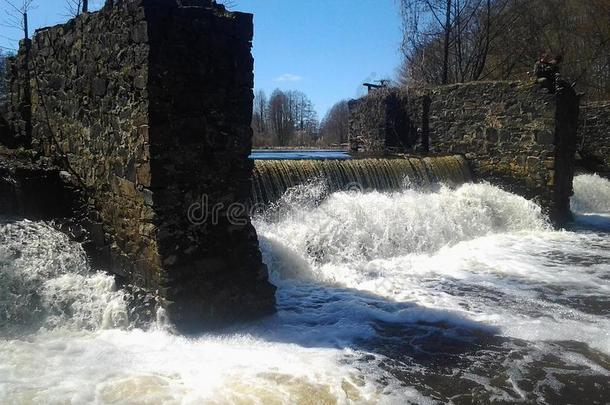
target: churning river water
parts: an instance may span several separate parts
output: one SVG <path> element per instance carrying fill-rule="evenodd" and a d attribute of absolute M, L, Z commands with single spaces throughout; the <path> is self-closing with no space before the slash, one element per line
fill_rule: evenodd
<path fill-rule="evenodd" d="M 566 230 L 553 230 L 536 204 L 486 184 L 466 184 L 456 189 L 440 187 L 432 191 L 405 189 L 391 193 L 367 192 L 338 192 L 325 196 L 321 185 L 311 184 L 293 192 L 255 220 L 265 260 L 277 289 L 278 312 L 274 316 L 214 334 L 186 337 L 173 334 L 170 327 L 160 322 L 145 330 L 128 326 L 123 290 L 117 290 L 112 276 L 90 269 L 82 248 L 43 222 L 4 220 L 0 225 L 0 404 L 190 404 L 451 403 L 490 403 L 605 404 L 610 402 L 610 182 L 592 174 L 577 176 L 572 204 L 577 220 Z"/>

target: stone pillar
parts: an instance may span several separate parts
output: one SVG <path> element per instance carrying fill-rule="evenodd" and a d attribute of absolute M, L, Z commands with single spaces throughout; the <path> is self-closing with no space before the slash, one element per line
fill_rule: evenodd
<path fill-rule="evenodd" d="M 231 12 L 209 0 L 127 0 L 93 13 L 86 13 L 65 24 L 37 31 L 32 41 L 29 69 L 32 89 L 32 146 L 43 155 L 52 158 L 88 196 L 88 226 L 92 231 L 96 257 L 103 258 L 102 263 L 130 283 L 155 293 L 179 328 L 189 330 L 221 326 L 237 320 L 251 319 L 274 311 L 274 287 L 267 281 L 267 271 L 258 248 L 257 235 L 244 208 L 249 193 L 252 164 L 250 160 L 253 69 L 251 50 L 253 28 L 252 15 Z"/>
<path fill-rule="evenodd" d="M 570 198 L 573 194 L 573 180 L 575 169 L 575 157 L 578 141 L 578 126 L 580 107 L 580 96 L 576 94 L 573 88 L 559 88 L 555 96 L 555 124 L 553 146 L 554 167 L 547 185 L 551 188 L 552 195 L 548 207 L 550 219 L 557 224 L 562 224 L 573 219 L 570 207 Z"/>
<path fill-rule="evenodd" d="M 273 310 L 274 288 L 267 282 L 267 272 L 258 249 L 257 235 L 244 208 L 249 196 L 253 163 L 248 157 L 251 151 L 251 124 L 253 96 L 253 59 L 250 51 L 253 32 L 252 14 L 222 12 L 218 7 L 194 7 L 176 8 L 169 12 L 163 7 L 146 8 L 148 41 L 150 48 L 148 77 L 149 111 L 150 174 L 146 176 L 150 183 L 154 210 L 157 215 L 157 248 L 161 257 L 167 296 L 172 302 L 169 308 L 173 319 L 195 324 L 203 317 L 214 325 L 237 317 L 248 318 Z M 195 218 L 187 218 L 188 209 Z"/>

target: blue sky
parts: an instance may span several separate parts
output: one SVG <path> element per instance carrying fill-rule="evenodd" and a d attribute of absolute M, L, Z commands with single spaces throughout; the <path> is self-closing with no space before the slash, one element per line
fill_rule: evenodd
<path fill-rule="evenodd" d="M 253 13 L 255 17 L 255 34 L 253 51 L 255 59 L 255 87 L 270 93 L 276 88 L 301 90 L 311 98 L 321 118 L 334 102 L 363 95 L 365 91 L 361 84 L 365 81 L 394 77 L 396 68 L 400 61 L 399 49 L 401 36 L 400 31 L 400 19 L 395 0 L 232 0 L 233 10 Z M 38 8 L 32 11 L 30 16 L 32 29 L 60 23 L 66 20 L 65 0 L 37 0 Z M 0 26 L 0 46 L 14 48 L 19 37 L 19 31 Z M 0 1 L 0 14 L 4 14 L 4 6 Z"/>

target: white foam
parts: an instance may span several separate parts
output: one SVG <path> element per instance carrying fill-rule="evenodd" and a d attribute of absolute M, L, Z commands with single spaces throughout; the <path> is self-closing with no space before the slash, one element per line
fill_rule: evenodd
<path fill-rule="evenodd" d="M 574 195 L 571 199 L 571 207 L 573 211 L 581 213 L 610 213 L 610 180 L 603 178 L 596 174 L 587 174 L 575 176 L 573 181 Z"/>
<path fill-rule="evenodd" d="M 283 341 L 240 333 L 223 336 L 205 336 L 190 338 L 173 335 L 163 322 L 147 331 L 126 328 L 126 311 L 123 293 L 116 290 L 113 278 L 105 274 L 92 272 L 80 247 L 46 224 L 27 221 L 0 224 L 2 246 L 0 276 L 9 281 L 0 285 L 3 333 L 8 325 L 11 333 L 0 337 L 0 403 L 186 403 L 277 403 L 306 402 L 313 399 L 329 403 L 368 402 L 381 403 L 402 403 L 410 398 L 419 403 L 427 402 L 413 389 L 405 388 L 393 377 L 378 368 L 379 355 L 360 362 L 363 353 L 326 344 L 307 348 L 295 344 L 288 328 L 284 328 Z"/>
<path fill-rule="evenodd" d="M 309 349 L 290 344 L 270 343 L 245 335 L 219 337 L 205 336 L 193 339 L 171 335 L 164 331 L 108 330 L 91 333 L 80 333 L 61 331 L 39 333 L 32 340 L 22 341 L 0 342 L 0 356 L 4 365 L 0 368 L 0 381 L 4 382 L 0 397 L 3 403 L 43 402 L 66 403 L 193 403 L 306 403 L 312 400 L 318 403 L 338 403 L 359 402 L 399 403 L 395 383 L 388 377 L 383 385 L 368 376 L 365 368 L 370 367 L 363 363 L 359 367 L 344 362 L 358 354 L 348 350 L 324 349 Z M 410 396 L 417 398 L 417 393 L 411 392 Z M 399 397 L 408 398 L 402 391 Z"/>
<path fill-rule="evenodd" d="M 337 262 L 360 262 L 418 252 L 433 252 L 444 246 L 492 233 L 513 231 L 525 229 L 546 229 L 548 224 L 541 214 L 540 207 L 529 201 L 485 184 L 468 184 L 454 190 L 444 187 L 435 193 L 427 193 L 415 190 L 411 190 L 390 194 L 376 192 L 364 193 L 334 193 L 316 208 L 296 206 L 278 221 L 257 222 L 258 230 L 273 243 L 275 239 L 296 252 L 307 252 L 307 256 L 318 263 Z"/>
<path fill-rule="evenodd" d="M 519 360 L 506 360 L 506 382 L 515 393 L 495 384 L 490 377 L 476 372 L 477 366 L 458 372 L 485 389 L 492 399 L 511 402 L 531 394 L 519 387 L 531 362 L 541 360 L 550 341 L 573 340 L 610 354 L 610 321 L 587 303 L 610 295 L 610 242 L 605 234 L 552 231 L 536 204 L 488 185 L 465 185 L 455 191 L 445 187 L 433 193 L 413 190 L 391 193 L 336 193 L 323 200 L 324 192 L 312 185 L 312 191 L 300 190 L 285 199 L 288 204 L 256 222 L 265 261 L 278 288 L 278 313 L 262 321 L 240 326 L 223 336 L 179 337 L 163 326 L 144 331 L 127 328 L 123 296 L 109 276 L 90 271 L 81 248 L 45 224 L 21 221 L 0 226 L 0 319 L 18 328 L 29 322 L 38 330 L 24 331 L 22 336 L 0 337 L 0 403 L 293 403 L 297 402 L 358 403 L 434 403 L 387 371 L 388 358 L 370 351 L 383 323 L 414 329 L 421 324 L 442 324 L 443 337 L 459 336 L 459 329 L 474 330 L 528 340 L 528 354 Z M 608 375 L 601 365 L 579 354 L 563 351 L 560 356 L 563 362 L 586 369 L 593 375 Z M 401 372 L 427 373 L 427 364 L 401 364 Z M 543 370 L 547 386 L 559 391 L 561 384 L 549 370 Z M 400 346 L 410 347 L 411 341 L 400 337 Z"/>
<path fill-rule="evenodd" d="M 258 223 L 265 261 L 269 265 L 277 284 L 293 279 L 318 282 L 369 292 L 396 302 L 408 302 L 416 306 L 402 312 L 409 315 L 393 321 L 414 322 L 420 320 L 447 321 L 459 326 L 475 322 L 497 328 L 506 336 L 531 340 L 572 340 L 584 342 L 599 350 L 610 353 L 610 322 L 606 317 L 582 311 L 574 301 L 580 299 L 606 297 L 610 294 L 608 275 L 610 268 L 610 241 L 604 236 L 552 230 L 535 204 L 491 186 L 468 184 L 454 191 L 443 187 L 437 194 L 411 190 L 390 194 L 372 193 L 362 194 L 336 193 L 316 208 L 303 213 L 298 207 L 279 221 Z M 353 307 L 352 314 L 361 313 Z"/>
<path fill-rule="evenodd" d="M 0 322 L 9 330 L 15 330 L 21 326 L 54 328 L 58 327 L 95 329 L 101 327 L 126 325 L 126 310 L 122 291 L 117 291 L 113 277 L 107 274 L 92 272 L 88 265 L 86 256 L 81 246 L 73 242 L 66 236 L 44 223 L 25 220 L 0 224 Z"/>

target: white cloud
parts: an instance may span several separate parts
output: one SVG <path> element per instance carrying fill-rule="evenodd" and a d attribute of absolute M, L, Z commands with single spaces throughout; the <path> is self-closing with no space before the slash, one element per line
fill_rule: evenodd
<path fill-rule="evenodd" d="M 277 82 L 297 82 L 302 80 L 302 77 L 291 73 L 286 73 L 281 75 L 274 80 Z"/>

